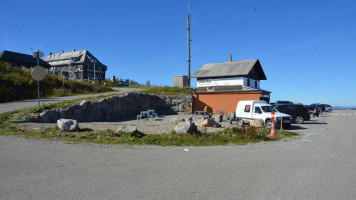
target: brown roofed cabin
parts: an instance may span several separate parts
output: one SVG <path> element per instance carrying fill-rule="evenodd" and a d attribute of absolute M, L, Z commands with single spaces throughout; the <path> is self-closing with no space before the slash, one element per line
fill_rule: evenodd
<path fill-rule="evenodd" d="M 199 111 L 203 110 L 205 106 L 208 106 L 208 111 L 211 113 L 215 113 L 223 110 L 226 113 L 235 112 L 237 104 L 241 100 L 264 100 L 268 102 L 270 101 L 270 92 L 265 90 L 260 89 L 260 80 L 267 80 L 266 76 L 258 59 L 254 60 L 232 61 L 228 62 L 205 64 L 200 67 L 192 76 L 192 78 L 197 78 L 197 88 L 194 97 L 194 105 L 193 107 L 194 111 Z"/>

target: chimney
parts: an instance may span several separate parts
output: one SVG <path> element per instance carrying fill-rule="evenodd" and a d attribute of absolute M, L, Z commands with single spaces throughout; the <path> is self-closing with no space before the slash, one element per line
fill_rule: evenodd
<path fill-rule="evenodd" d="M 50 52 L 50 55 L 52 55 L 52 52 Z"/>
<path fill-rule="evenodd" d="M 71 52 L 74 53 L 75 51 L 75 49 L 72 49 Z"/>
<path fill-rule="evenodd" d="M 233 55 L 229 54 L 229 62 L 232 62 L 232 56 Z"/>
<path fill-rule="evenodd" d="M 62 53 L 60 54 L 64 53 L 64 51 L 63 49 L 60 53 Z"/>

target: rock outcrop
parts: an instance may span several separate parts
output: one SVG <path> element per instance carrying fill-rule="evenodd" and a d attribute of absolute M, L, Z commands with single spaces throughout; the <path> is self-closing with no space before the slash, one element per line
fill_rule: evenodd
<path fill-rule="evenodd" d="M 190 123 L 189 121 L 186 121 L 178 123 L 175 127 L 175 131 L 179 134 L 189 133 L 193 133 L 197 132 L 197 125 L 196 127 L 195 123 Z"/>
<path fill-rule="evenodd" d="M 130 93 L 130 94 L 102 99 L 98 101 L 90 101 L 84 100 L 77 105 L 71 106 L 61 110 L 48 110 L 43 112 L 38 116 L 33 117 L 29 121 L 45 123 L 54 123 L 59 119 L 74 119 L 80 122 L 100 121 L 122 119 L 120 118 L 138 115 L 141 111 L 150 110 L 155 110 L 156 113 L 161 114 L 173 114 L 177 112 L 184 112 L 187 107 L 191 107 L 193 99 L 191 95 L 152 95 L 137 93 Z"/>

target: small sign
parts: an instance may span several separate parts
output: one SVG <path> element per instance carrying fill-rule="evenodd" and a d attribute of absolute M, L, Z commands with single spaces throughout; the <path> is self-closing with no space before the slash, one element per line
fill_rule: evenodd
<path fill-rule="evenodd" d="M 44 53 L 42 52 L 33 52 L 33 58 L 39 58 L 44 56 Z"/>
<path fill-rule="evenodd" d="M 31 74 L 33 79 L 37 81 L 40 81 L 44 79 L 46 72 L 46 71 L 43 67 L 39 66 L 37 66 L 34 68 L 33 69 Z"/>

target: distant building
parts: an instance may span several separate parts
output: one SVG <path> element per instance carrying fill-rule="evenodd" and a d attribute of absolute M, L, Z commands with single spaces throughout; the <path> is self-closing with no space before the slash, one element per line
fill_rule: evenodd
<path fill-rule="evenodd" d="M 94 73 L 96 80 L 105 80 L 105 75 L 108 67 L 103 64 L 88 51 L 84 50 L 78 51 L 73 50 L 70 52 L 66 52 L 62 51 L 57 54 L 51 54 L 44 59 L 51 67 L 49 73 L 66 77 L 73 80 L 94 79 Z M 93 69 L 95 65 L 95 70 Z"/>
<path fill-rule="evenodd" d="M 37 67 L 37 58 L 33 58 L 33 55 L 24 54 L 10 51 L 5 50 L 1 52 L 0 53 L 0 60 L 2 60 L 6 62 L 12 66 L 12 67 L 19 66 L 19 67 L 34 68 L 36 65 Z M 45 68 L 49 68 L 51 66 L 46 62 L 45 62 L 41 59 L 39 59 L 39 65 Z"/>
<path fill-rule="evenodd" d="M 188 76 L 184 75 L 179 75 L 177 76 L 173 76 L 173 87 L 189 87 L 188 80 Z"/>
<path fill-rule="evenodd" d="M 205 106 L 208 106 L 210 112 L 215 112 L 218 110 L 223 110 L 228 113 L 231 112 L 235 112 L 237 104 L 240 100 L 264 100 L 268 102 L 270 101 L 270 92 L 265 90 L 260 89 L 260 80 L 267 80 L 266 76 L 258 59 L 254 60 L 232 61 L 228 62 L 205 64 L 200 67 L 192 76 L 193 78 L 197 78 L 197 87 L 196 92 L 194 95 L 194 110 L 196 111 L 203 110 Z"/>

